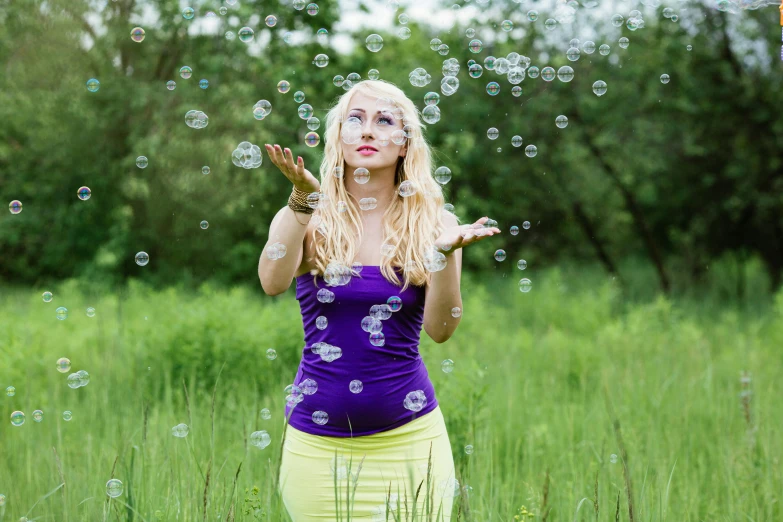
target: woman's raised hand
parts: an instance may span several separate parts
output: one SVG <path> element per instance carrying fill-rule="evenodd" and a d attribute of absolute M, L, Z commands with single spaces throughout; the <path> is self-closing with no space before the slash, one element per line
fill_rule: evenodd
<path fill-rule="evenodd" d="M 448 255 L 452 253 L 457 249 L 479 241 L 487 237 L 497 234 L 501 232 L 497 227 L 483 227 L 489 217 L 483 217 L 472 224 L 460 225 L 446 228 L 435 242 L 436 247 L 442 250 L 444 254 Z"/>
<path fill-rule="evenodd" d="M 314 177 L 312 173 L 305 169 L 303 160 L 300 155 L 295 162 L 291 151 L 287 148 L 283 149 L 277 144 L 273 146 L 266 144 L 266 150 L 273 164 L 278 167 L 283 174 L 291 181 L 296 188 L 302 191 L 310 193 L 320 191 L 320 182 Z"/>

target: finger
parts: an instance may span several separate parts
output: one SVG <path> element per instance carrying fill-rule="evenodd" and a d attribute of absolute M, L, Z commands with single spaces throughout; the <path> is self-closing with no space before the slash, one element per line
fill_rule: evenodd
<path fill-rule="evenodd" d="M 280 167 L 279 160 L 276 148 L 276 145 L 267 145 L 267 148 L 270 159 L 275 166 Z"/>
<path fill-rule="evenodd" d="M 303 159 L 300 155 L 297 160 L 297 166 L 296 164 L 297 172 L 300 176 L 304 176 L 305 168 Z"/>
<path fill-rule="evenodd" d="M 287 147 L 284 151 L 284 158 L 285 164 L 291 174 L 297 175 L 298 173 L 294 162 L 292 152 Z"/>
<path fill-rule="evenodd" d="M 485 216 L 476 221 L 475 224 L 478 224 L 482 225 L 489 219 L 487 218 L 489 217 Z"/>

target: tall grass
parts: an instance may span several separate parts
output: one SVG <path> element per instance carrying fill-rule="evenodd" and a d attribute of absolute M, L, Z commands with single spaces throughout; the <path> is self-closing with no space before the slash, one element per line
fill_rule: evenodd
<path fill-rule="evenodd" d="M 576 266 L 538 271 L 531 293 L 521 294 L 511 276 L 463 279 L 464 315 L 454 338 L 439 346 L 423 336 L 421 348 L 449 429 L 461 491 L 454 504 L 453 520 L 623 521 L 781 520 L 783 420 L 779 403 L 783 393 L 783 294 L 732 299 L 718 291 L 677 297 L 623 293 L 613 280 Z M 14 397 L 0 396 L 0 493 L 7 495 L 0 516 L 7 519 L 181 521 L 208 520 L 288 520 L 275 487 L 283 428 L 284 386 L 292 381 L 302 348 L 301 320 L 293 294 L 268 299 L 258 290 L 203 287 L 198 291 L 153 290 L 135 282 L 120 292 L 95 293 L 77 281 L 44 288 L 5 288 L 0 303 L 0 386 L 17 388 Z M 54 362 L 63 355 L 92 376 L 88 386 L 70 390 Z M 262 451 L 247 443 L 250 432 L 267 429 L 274 443 Z M 109 499 L 104 486 L 113 476 L 124 482 L 123 495 Z M 184 421 L 191 429 L 186 439 L 174 438 L 170 428 Z M 26 424 L 12 427 L 8 417 L 14 409 L 26 412 Z M 454 372 L 446 374 L 439 369 L 443 358 L 455 360 Z M 340 485 L 344 521 L 351 491 Z M 55 307 L 67 306 L 69 319 L 57 321 Z M 40 295 L 47 288 L 56 294 L 53 303 L 43 303 Z M 406 520 L 403 510 L 393 509 L 388 520 Z M 34 409 L 44 410 L 42 423 L 32 421 Z M 259 417 L 264 406 L 273 411 L 271 421 Z M 274 361 L 264 355 L 270 346 L 278 352 Z M 85 317 L 86 306 L 96 307 L 96 317 Z M 72 421 L 63 421 L 63 410 L 73 411 Z M 464 445 L 473 444 L 475 453 L 466 456 Z"/>

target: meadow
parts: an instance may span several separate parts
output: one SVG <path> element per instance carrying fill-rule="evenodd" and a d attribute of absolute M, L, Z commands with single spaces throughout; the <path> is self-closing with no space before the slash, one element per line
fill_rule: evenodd
<path fill-rule="evenodd" d="M 421 349 L 447 422 L 462 491 L 454 505 L 453 520 L 484 521 L 763 521 L 782 520 L 783 390 L 783 292 L 768 294 L 753 267 L 742 298 L 736 298 L 729 268 L 714 267 L 703 291 L 683 292 L 669 298 L 657 295 L 642 273 L 628 291 L 593 267 L 567 265 L 526 272 L 535 285 L 527 295 L 517 290 L 518 270 L 479 277 L 466 274 L 463 280 L 464 316 L 454 337 L 440 346 L 423 335 Z M 0 493 L 6 496 L 0 520 L 103 521 L 288 520 L 274 489 L 283 429 L 284 387 L 292 381 L 302 348 L 301 318 L 292 291 L 271 299 L 254 287 L 224 288 L 204 283 L 197 291 L 153 288 L 134 282 L 119 291 L 103 291 L 79 280 L 38 287 L 5 287 L 0 302 L 0 387 L 15 386 L 14 396 L 0 395 Z M 91 377 L 89 385 L 71 390 L 55 364 L 59 357 L 69 357 L 73 372 L 86 369 Z M 273 443 L 262 451 L 248 443 L 255 430 L 268 430 Z M 121 479 L 124 493 L 113 499 L 106 495 L 108 479 Z M 15 427 L 7 419 L 15 409 L 26 413 L 25 424 Z M 182 422 L 191 428 L 186 438 L 173 437 L 171 428 Z M 455 361 L 453 373 L 440 371 L 445 358 Z M 58 305 L 70 310 L 66 320 L 54 317 Z M 44 289 L 55 293 L 51 304 L 41 300 Z M 32 419 L 35 408 L 45 412 L 41 423 Z M 261 419 L 261 408 L 271 409 L 270 420 Z M 267 348 L 275 348 L 277 359 L 266 358 Z M 97 309 L 94 318 L 84 314 L 89 306 Z M 65 409 L 73 412 L 70 422 L 63 419 Z M 406 520 L 404 512 L 389 517 Z"/>

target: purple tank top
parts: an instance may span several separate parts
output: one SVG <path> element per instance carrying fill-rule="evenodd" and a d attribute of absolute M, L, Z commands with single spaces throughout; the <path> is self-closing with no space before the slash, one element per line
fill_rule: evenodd
<path fill-rule="evenodd" d="M 365 266 L 358 276 L 353 276 L 346 286 L 327 286 L 322 278 L 308 273 L 296 277 L 296 297 L 300 304 L 305 336 L 305 345 L 294 383 L 304 391 L 296 405 L 287 404 L 286 417 L 290 414 L 289 423 L 298 430 L 315 435 L 341 437 L 368 435 L 399 427 L 435 409 L 437 405 L 434 389 L 418 350 L 424 312 L 425 288 L 411 285 L 402 293 L 401 288 L 386 280 L 378 266 Z M 371 342 L 371 334 L 362 328 L 362 320 L 369 315 L 371 306 L 385 304 L 392 295 L 401 298 L 402 306 L 387 319 L 381 320 L 384 343 L 379 347 L 377 337 Z M 313 345 L 322 346 L 315 343 L 324 343 L 341 349 L 341 356 L 329 362 L 329 348 L 312 351 Z M 333 302 L 321 302 L 316 295 L 323 287 L 334 293 Z M 422 402 L 421 391 L 427 403 L 417 412 L 405 407 L 406 401 L 415 410 Z M 321 315 L 327 320 L 326 328 L 321 329 L 315 324 Z M 311 394 L 313 386 L 309 379 L 316 382 L 317 390 Z M 351 387 L 351 381 L 361 381 L 361 387 L 355 383 Z M 329 417 L 324 424 L 324 414 L 315 412 L 323 412 Z"/>

